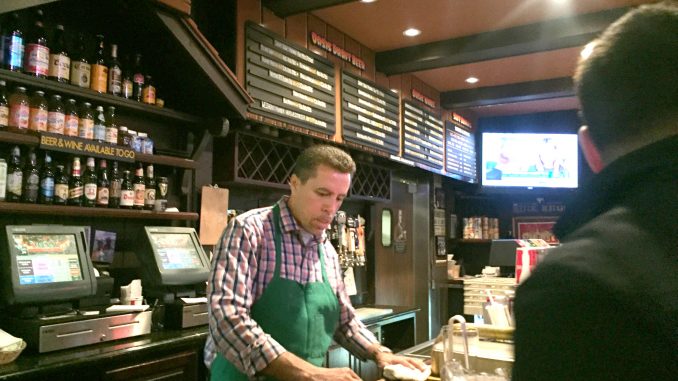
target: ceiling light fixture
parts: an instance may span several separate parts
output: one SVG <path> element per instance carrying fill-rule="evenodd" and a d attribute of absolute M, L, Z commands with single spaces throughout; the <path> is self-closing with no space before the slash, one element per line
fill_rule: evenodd
<path fill-rule="evenodd" d="M 363 3 L 370 3 L 375 2 L 378 0 L 359 0 Z"/>
<path fill-rule="evenodd" d="M 477 78 L 472 76 L 465 79 L 465 83 L 466 82 L 470 84 L 474 84 L 478 82 L 480 80 Z"/>
<path fill-rule="evenodd" d="M 414 37 L 420 34 L 421 32 L 420 30 L 413 28 L 409 28 L 403 32 L 403 35 L 410 37 Z"/>
<path fill-rule="evenodd" d="M 591 55 L 596 44 L 596 43 L 597 42 L 593 41 L 585 45 L 585 46 L 580 53 L 580 56 L 583 58 L 581 59 L 586 59 Z"/>

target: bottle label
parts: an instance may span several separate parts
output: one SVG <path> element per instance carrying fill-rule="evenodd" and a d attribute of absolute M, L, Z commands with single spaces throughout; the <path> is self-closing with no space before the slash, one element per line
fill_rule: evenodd
<path fill-rule="evenodd" d="M 6 60 L 8 66 L 12 69 L 17 68 L 21 69 L 23 67 L 24 47 L 23 38 L 18 36 L 11 36 L 9 43 L 8 50 L 8 54 L 10 56 Z"/>
<path fill-rule="evenodd" d="M 72 61 L 71 74 L 70 80 L 71 84 L 81 87 L 90 87 L 90 83 L 91 65 L 80 61 Z"/>
<path fill-rule="evenodd" d="M 29 129 L 33 131 L 46 131 L 47 129 L 48 111 L 44 109 L 36 108 L 30 108 L 30 116 Z"/>
<path fill-rule="evenodd" d="M 5 106 L 0 106 L 0 126 L 8 126 L 9 124 L 9 107 Z"/>
<path fill-rule="evenodd" d="M 28 129 L 29 124 L 29 120 L 30 110 L 28 105 L 20 104 L 15 104 L 10 107 L 10 126 L 19 128 L 20 129 Z"/>
<path fill-rule="evenodd" d="M 133 81 L 134 83 L 139 85 L 140 88 L 144 83 L 144 78 L 143 74 L 137 73 L 133 75 Z"/>
<path fill-rule="evenodd" d="M 26 49 L 26 57 L 27 59 L 25 71 L 30 74 L 45 76 L 49 73 L 49 48 L 43 45 L 32 43 L 28 43 Z"/>
<path fill-rule="evenodd" d="M 121 181 L 119 180 L 112 180 L 110 183 L 110 197 L 113 198 L 120 198 L 121 196 Z"/>
<path fill-rule="evenodd" d="M 156 98 L 155 87 L 151 86 L 147 86 L 143 88 L 142 93 L 142 100 L 144 103 L 151 104 L 155 104 L 156 102 Z"/>
<path fill-rule="evenodd" d="M 93 139 L 94 135 L 94 121 L 91 119 L 80 118 L 79 121 L 78 131 L 78 135 L 80 138 L 89 139 Z"/>
<path fill-rule="evenodd" d="M 75 199 L 80 198 L 83 194 L 84 189 L 83 188 L 81 185 L 80 187 L 70 188 L 69 191 L 69 199 Z"/>
<path fill-rule="evenodd" d="M 147 206 L 153 206 L 155 202 L 156 194 L 156 190 L 153 188 L 145 190 L 144 203 Z"/>
<path fill-rule="evenodd" d="M 94 140 L 101 141 L 105 141 L 106 133 L 106 129 L 105 125 L 101 124 L 94 124 L 93 129 L 93 136 Z"/>
<path fill-rule="evenodd" d="M 0 160 L 0 201 L 5 199 L 6 194 L 7 168 L 7 163 L 4 161 Z"/>
<path fill-rule="evenodd" d="M 135 204 L 134 203 L 135 194 L 133 190 L 122 190 L 121 192 L 121 196 L 120 205 L 123 206 L 131 207 Z"/>
<path fill-rule="evenodd" d="M 134 206 L 143 206 L 144 204 L 145 190 L 145 184 L 133 184 L 134 200 Z"/>
<path fill-rule="evenodd" d="M 91 70 L 91 84 L 90 86 L 92 90 L 102 93 L 104 93 L 107 91 L 108 71 L 108 67 L 104 66 L 105 65 L 93 64 Z"/>
<path fill-rule="evenodd" d="M 69 57 L 63 54 L 50 54 L 50 61 L 49 72 L 48 76 L 51 78 L 55 78 L 59 80 L 64 79 L 69 80 L 70 76 L 70 69 L 71 61 Z"/>
<path fill-rule="evenodd" d="M 109 189 L 106 187 L 99 187 L 97 191 L 97 204 L 100 205 L 108 205 L 109 203 Z"/>
<path fill-rule="evenodd" d="M 51 198 L 54 196 L 55 188 L 54 178 L 52 177 L 45 177 L 47 178 L 43 178 L 40 184 L 41 194 L 45 197 Z"/>
<path fill-rule="evenodd" d="M 56 184 L 54 188 L 54 197 L 59 201 L 64 202 L 68 199 L 69 189 L 67 184 Z"/>
<path fill-rule="evenodd" d="M 121 69 L 116 66 L 109 69 L 108 84 L 108 91 L 115 95 L 120 95 L 122 91 L 122 79 L 121 81 L 122 74 Z"/>
<path fill-rule="evenodd" d="M 128 79 L 126 79 L 122 81 L 121 90 L 121 94 L 123 97 L 128 99 L 133 97 L 133 82 Z"/>
<path fill-rule="evenodd" d="M 15 172 L 11 173 L 7 177 L 7 192 L 17 196 L 21 196 L 22 192 L 22 188 L 23 174 L 19 170 Z"/>
<path fill-rule="evenodd" d="M 97 185 L 93 183 L 86 183 L 84 186 L 84 192 L 86 199 L 93 201 L 97 200 L 96 199 L 97 193 Z"/>
<path fill-rule="evenodd" d="M 63 112 L 50 111 L 49 113 L 48 111 L 47 130 L 48 132 L 60 134 L 64 134 L 65 122 L 65 116 Z"/>
<path fill-rule="evenodd" d="M 65 116 L 64 133 L 67 136 L 78 136 L 79 123 L 79 119 L 77 116 L 69 114 Z"/>
<path fill-rule="evenodd" d="M 39 188 L 39 176 L 36 174 L 29 174 L 26 179 L 25 190 L 26 194 L 25 195 L 27 199 L 32 200 L 37 199 Z"/>
<path fill-rule="evenodd" d="M 105 136 L 105 141 L 110 144 L 114 144 L 113 145 L 117 144 L 118 134 L 118 129 L 115 127 L 106 127 Z"/>

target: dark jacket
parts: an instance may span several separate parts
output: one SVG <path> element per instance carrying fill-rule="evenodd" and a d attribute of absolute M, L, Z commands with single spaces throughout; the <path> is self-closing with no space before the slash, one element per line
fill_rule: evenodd
<path fill-rule="evenodd" d="M 678 380 L 678 136 L 674 136 L 623 156 L 596 175 L 562 217 L 554 229 L 562 244 L 554 249 L 518 289 L 514 306 L 516 319 L 514 381 L 533 380 Z"/>

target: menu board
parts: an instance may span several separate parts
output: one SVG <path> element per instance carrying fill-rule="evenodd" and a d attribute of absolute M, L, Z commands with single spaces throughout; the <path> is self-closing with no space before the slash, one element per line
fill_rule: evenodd
<path fill-rule="evenodd" d="M 474 134 L 469 127 L 457 122 L 446 120 L 445 125 L 446 148 L 445 163 L 445 168 L 447 176 L 472 183 L 477 183 L 477 178 L 476 155 Z"/>
<path fill-rule="evenodd" d="M 334 70 L 331 62 L 306 49 L 289 42 L 267 30 L 253 23 L 248 23 L 246 29 L 246 74 L 245 78 L 246 89 L 255 101 L 248 108 L 252 113 L 329 135 L 335 135 L 335 83 Z"/>
<path fill-rule="evenodd" d="M 389 154 L 398 154 L 400 137 L 398 121 L 399 117 L 398 98 L 393 92 L 380 88 L 365 80 L 347 73 L 342 72 L 342 116 L 343 140 L 371 147 Z"/>
<path fill-rule="evenodd" d="M 443 138 L 443 124 L 439 117 L 428 111 L 408 101 L 403 101 L 403 158 L 408 159 L 414 162 L 415 166 L 438 173 L 442 173 L 443 163 Z"/>

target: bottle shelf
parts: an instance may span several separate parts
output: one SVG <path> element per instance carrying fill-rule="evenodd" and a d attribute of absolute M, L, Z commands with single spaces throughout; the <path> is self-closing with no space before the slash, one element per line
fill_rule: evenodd
<path fill-rule="evenodd" d="M 199 213 L 185 212 L 158 212 L 143 210 L 111 209 L 90 207 L 68 206 L 52 205 L 30 204 L 17 203 L 0 201 L 0 213 L 14 213 L 26 215 L 55 215 L 60 214 L 78 217 L 115 218 L 157 220 L 174 220 L 197 221 L 199 217 Z"/>
<path fill-rule="evenodd" d="M 457 242 L 460 243 L 491 243 L 492 241 L 492 239 L 458 239 Z"/>

